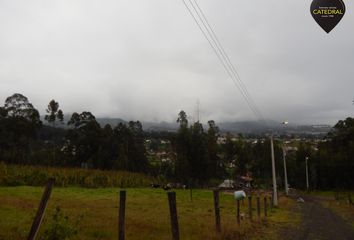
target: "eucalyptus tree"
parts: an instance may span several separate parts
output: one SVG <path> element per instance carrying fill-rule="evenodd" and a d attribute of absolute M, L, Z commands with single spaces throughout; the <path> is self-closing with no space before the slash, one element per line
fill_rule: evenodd
<path fill-rule="evenodd" d="M 60 109 L 59 108 L 59 103 L 52 99 L 49 103 L 47 108 L 46 111 L 49 114 L 45 115 L 45 120 L 54 127 L 55 127 L 56 120 L 57 120 L 62 123 L 63 123 L 64 117 L 63 111 Z"/>
<path fill-rule="evenodd" d="M 6 98 L 4 106 L 0 108 L 0 153 L 2 160 L 4 160 L 13 163 L 29 163 L 31 152 L 32 154 L 32 144 L 35 140 L 37 136 L 37 132 L 42 126 L 38 110 L 30 103 L 27 97 L 19 93 L 16 93 Z"/>
<path fill-rule="evenodd" d="M 49 103 L 47 108 L 46 111 L 49 114 L 45 115 L 45 118 L 44 118 L 53 128 L 56 126 L 56 122 L 57 120 L 61 123 L 63 123 L 64 117 L 64 115 L 61 109 L 59 109 L 59 103 L 52 99 Z M 60 139 L 59 140 L 54 136 L 51 137 L 52 141 L 52 157 L 53 163 L 56 163 L 56 158 L 57 144 L 59 143 Z"/>
<path fill-rule="evenodd" d="M 209 163 L 209 154 L 207 144 L 207 138 L 203 128 L 202 124 L 196 121 L 190 128 L 190 147 L 189 154 L 190 176 L 193 181 L 197 181 L 203 183 L 209 179 L 208 169 Z"/>
<path fill-rule="evenodd" d="M 190 156 L 191 145 L 190 140 L 190 132 L 188 128 L 188 124 L 187 115 L 183 110 L 181 110 L 178 115 L 177 121 L 176 122 L 180 125 L 176 138 L 176 150 L 177 156 L 175 166 L 175 176 L 177 180 L 185 182 L 189 180 L 191 175 Z"/>
<path fill-rule="evenodd" d="M 73 128 L 68 130 L 66 137 L 66 152 L 70 155 L 72 160 L 72 165 L 83 165 L 93 167 L 100 167 L 100 160 L 98 155 L 101 143 L 102 137 L 102 132 L 100 126 L 96 120 L 95 116 L 90 112 L 85 111 L 79 114 L 74 112 L 68 122 L 68 126 L 72 126 Z"/>
<path fill-rule="evenodd" d="M 209 162 L 208 167 L 208 175 L 215 178 L 217 177 L 221 177 L 222 171 L 221 167 L 220 158 L 218 155 L 218 151 L 219 151 L 217 142 L 219 135 L 219 129 L 216 125 L 214 120 L 211 120 L 207 122 L 209 127 L 207 133 L 207 138 L 208 158 Z"/>

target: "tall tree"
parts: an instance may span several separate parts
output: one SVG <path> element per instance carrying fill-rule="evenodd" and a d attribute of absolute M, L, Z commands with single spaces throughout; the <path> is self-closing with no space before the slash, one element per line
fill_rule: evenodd
<path fill-rule="evenodd" d="M 52 99 L 49 103 L 47 108 L 46 111 L 49 114 L 45 115 L 45 120 L 55 128 L 56 122 L 57 119 L 60 123 L 63 123 L 64 116 L 62 111 L 63 110 L 59 109 L 59 103 Z M 58 140 L 56 140 L 55 136 L 52 136 L 52 142 L 51 140 L 52 148 L 52 160 L 55 164 L 56 162 L 56 151 L 57 147 L 56 146 L 56 142 L 58 142 Z"/>
<path fill-rule="evenodd" d="M 49 103 L 47 108 L 46 111 L 49 114 L 45 115 L 45 120 L 49 122 L 48 123 L 53 125 L 54 128 L 57 118 L 62 124 L 64 117 L 63 113 L 61 109 L 59 109 L 59 103 L 52 99 Z"/>
<path fill-rule="evenodd" d="M 120 123 L 114 128 L 113 133 L 113 142 L 115 151 L 113 167 L 117 169 L 130 171 L 137 172 L 147 172 L 149 168 L 148 161 L 146 155 L 144 136 L 142 125 L 139 121 L 130 121 L 127 127 L 127 125 L 123 123 Z"/>
<path fill-rule="evenodd" d="M 221 177 L 222 173 L 222 170 L 220 166 L 221 165 L 220 160 L 218 156 L 218 147 L 217 140 L 219 136 L 219 128 L 216 126 L 215 121 L 211 120 L 207 122 L 209 127 L 207 134 L 208 157 L 209 158 L 208 171 L 208 175 L 211 177 L 218 178 L 216 177 Z"/>
<path fill-rule="evenodd" d="M 32 104 L 28 101 L 28 98 L 21 94 L 17 93 L 13 94 L 13 95 L 6 98 L 5 103 L 3 109 L 7 112 L 7 116 L 11 118 L 20 118 L 24 119 L 28 121 L 35 126 L 40 127 L 41 123 L 39 114 L 38 110 L 34 108 Z"/>
<path fill-rule="evenodd" d="M 142 125 L 139 121 L 133 122 L 135 121 L 130 121 L 129 124 L 129 128 L 131 136 L 130 141 L 131 141 L 128 146 L 129 150 L 129 159 L 133 166 L 131 169 L 133 171 L 142 172 L 146 172 L 148 167 L 148 162 L 146 156 L 146 151 L 144 143 L 144 137 Z"/>
<path fill-rule="evenodd" d="M 346 118 L 348 119 L 338 121 L 331 132 L 327 136 L 325 140 L 319 146 L 319 148 L 317 160 L 313 158 L 309 159 L 310 168 L 315 163 L 318 175 L 318 186 L 322 188 L 354 188 L 354 182 L 353 178 L 354 172 L 354 118 Z"/>
<path fill-rule="evenodd" d="M 72 164 L 78 166 L 82 164 L 88 165 L 91 167 L 100 167 L 99 151 L 102 137 L 101 130 L 100 126 L 96 120 L 95 116 L 90 112 L 83 112 L 79 114 L 75 112 L 72 114 L 71 118 L 68 122 L 68 126 L 74 126 L 74 128 L 68 130 L 66 138 L 67 139 L 66 150 L 67 154 L 71 155 L 74 161 Z"/>
<path fill-rule="evenodd" d="M 225 144 L 223 144 L 224 154 L 225 152 L 224 160 L 224 164 L 228 164 L 232 162 L 235 158 L 236 152 L 236 148 L 235 144 L 232 140 L 232 135 L 228 132 L 226 135 L 226 137 Z"/>
<path fill-rule="evenodd" d="M 177 156 L 175 166 L 175 174 L 176 178 L 180 181 L 185 182 L 189 181 L 191 175 L 190 162 L 189 158 L 190 156 L 190 132 L 188 128 L 188 124 L 187 115 L 182 109 L 178 115 L 177 122 L 180 126 L 177 134 L 176 141 L 176 150 Z"/>
<path fill-rule="evenodd" d="M 190 174 L 191 178 L 195 181 L 197 180 L 201 183 L 205 182 L 209 178 L 208 171 L 209 160 L 208 151 L 207 145 L 206 136 L 204 132 L 202 124 L 196 121 L 190 128 L 190 132 L 191 136 L 189 161 L 190 163 Z"/>
<path fill-rule="evenodd" d="M 32 144 L 36 138 L 38 129 L 42 126 L 38 112 L 24 95 L 16 93 L 6 98 L 4 106 L 0 110 L 0 154 L 3 160 L 13 163 L 29 163 L 32 151 Z"/>
<path fill-rule="evenodd" d="M 179 123 L 181 128 L 185 128 L 189 126 L 188 125 L 187 115 L 182 109 L 178 115 L 177 121 L 175 122 Z"/>

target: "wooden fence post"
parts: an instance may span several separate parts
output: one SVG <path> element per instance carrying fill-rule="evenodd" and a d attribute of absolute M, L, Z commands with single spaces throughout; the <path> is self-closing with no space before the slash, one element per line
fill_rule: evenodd
<path fill-rule="evenodd" d="M 252 196 L 248 196 L 248 206 L 249 218 L 251 222 L 252 220 Z"/>
<path fill-rule="evenodd" d="M 270 205 L 270 210 L 272 210 L 273 206 L 273 197 L 271 197 L 273 196 L 269 197 Z"/>
<path fill-rule="evenodd" d="M 219 198 L 219 192 L 218 190 L 214 190 L 213 192 L 214 198 L 214 203 L 215 215 L 216 231 L 220 233 L 221 231 L 221 226 L 220 215 Z"/>
<path fill-rule="evenodd" d="M 336 190 L 334 194 L 335 200 L 338 201 L 339 199 L 339 192 Z"/>
<path fill-rule="evenodd" d="M 353 205 L 353 203 L 352 198 L 350 193 L 349 192 L 348 198 L 349 204 L 352 205 Z"/>
<path fill-rule="evenodd" d="M 119 230 L 118 239 L 120 240 L 124 240 L 125 238 L 125 217 L 126 195 L 126 191 L 122 190 L 121 192 L 120 190 L 120 196 L 119 213 Z"/>
<path fill-rule="evenodd" d="M 168 197 L 170 213 L 171 226 L 172 230 L 172 239 L 175 240 L 179 240 L 179 231 L 178 220 L 176 204 L 176 193 L 174 192 L 168 192 Z"/>
<path fill-rule="evenodd" d="M 237 200 L 237 222 L 239 226 L 240 224 L 240 200 Z"/>
<path fill-rule="evenodd" d="M 192 185 L 192 181 L 190 178 L 189 182 L 190 196 L 190 201 L 193 202 L 193 198 Z"/>
<path fill-rule="evenodd" d="M 267 199 L 268 198 L 264 197 L 264 216 L 267 217 Z"/>
<path fill-rule="evenodd" d="M 260 199 L 259 195 L 258 197 L 257 195 L 257 212 L 258 220 L 260 220 L 261 214 Z"/>
<path fill-rule="evenodd" d="M 46 185 L 45 190 L 42 196 L 38 209 L 31 228 L 29 235 L 27 239 L 30 240 L 36 239 L 35 238 L 38 231 L 44 215 L 47 205 L 49 199 L 51 194 L 52 189 L 54 182 L 54 178 L 50 178 Z"/>

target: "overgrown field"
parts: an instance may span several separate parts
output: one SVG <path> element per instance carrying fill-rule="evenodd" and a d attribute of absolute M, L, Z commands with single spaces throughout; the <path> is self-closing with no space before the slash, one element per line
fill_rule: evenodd
<path fill-rule="evenodd" d="M 0 185 L 11 186 L 19 186 L 23 185 L 34 186 L 43 186 L 49 178 L 54 178 L 56 186 L 63 186 L 98 187 L 148 187 L 152 182 L 156 182 L 156 179 L 143 174 L 120 171 L 106 171 L 89 169 L 73 168 L 63 168 L 43 167 L 35 166 L 13 165 L 7 165 L 0 161 Z"/>
<path fill-rule="evenodd" d="M 267 221 L 259 221 L 254 207 L 254 223 L 250 224 L 247 218 L 247 203 L 241 204 L 241 213 L 245 214 L 245 219 L 241 221 L 241 226 L 237 226 L 235 202 L 232 194 L 220 193 L 222 236 L 217 237 L 215 233 L 213 199 L 212 190 L 193 190 L 193 201 L 190 200 L 190 190 L 176 190 L 177 200 L 177 207 L 181 239 L 241 239 L 263 239 L 261 235 L 274 236 L 273 227 L 276 223 L 287 222 L 292 217 L 288 215 L 286 208 L 274 209 L 270 212 Z M 39 239 L 45 239 L 45 233 L 53 229 L 53 216 L 58 206 L 64 215 L 68 217 L 69 226 L 74 226 L 78 221 L 77 232 L 73 239 L 118 239 L 118 220 L 119 188 L 84 188 L 76 187 L 60 188 L 54 187 L 50 201 L 40 231 Z M 171 239 L 169 212 L 167 194 L 163 189 L 135 188 L 127 188 L 126 215 L 126 239 L 132 240 L 145 239 Z M 18 187 L 0 187 L 0 239 L 26 239 L 43 191 L 43 187 L 16 186 Z M 280 203 L 287 207 L 290 200 L 282 198 Z M 253 206 L 257 206 L 254 201 Z"/>

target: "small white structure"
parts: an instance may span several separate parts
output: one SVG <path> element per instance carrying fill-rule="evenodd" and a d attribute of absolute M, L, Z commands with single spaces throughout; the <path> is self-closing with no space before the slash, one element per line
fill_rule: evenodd
<path fill-rule="evenodd" d="M 226 179 L 227 180 L 223 180 L 225 181 L 218 186 L 218 187 L 224 189 L 233 189 L 235 187 L 235 183 L 234 180 Z"/>
<path fill-rule="evenodd" d="M 234 194 L 235 200 L 241 200 L 245 198 L 246 198 L 246 193 L 242 190 L 238 191 L 235 191 Z"/>

